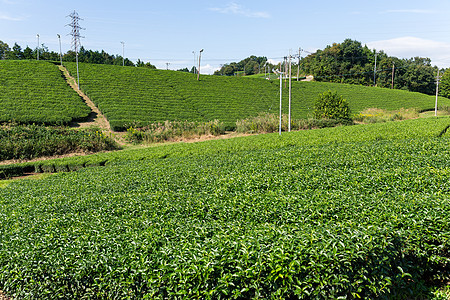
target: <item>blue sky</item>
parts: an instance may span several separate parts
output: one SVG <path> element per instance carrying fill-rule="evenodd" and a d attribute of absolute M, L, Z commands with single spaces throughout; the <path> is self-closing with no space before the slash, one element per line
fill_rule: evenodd
<path fill-rule="evenodd" d="M 358 40 L 372 48 L 383 50 L 389 55 L 408 58 L 415 56 L 430 57 L 435 65 L 450 68 L 450 1 L 446 0 L 352 1 L 323 1 L 209 0 L 183 1 L 179 0 L 95 1 L 78 0 L 72 1 L 0 0 L 0 39 L 12 46 L 16 42 L 23 47 L 28 45 L 33 48 L 37 45 L 36 33 L 40 35 L 40 42 L 56 52 L 59 48 L 56 34 L 61 34 L 63 51 L 70 49 L 70 27 L 64 26 L 71 21 L 66 16 L 75 10 L 84 20 L 79 23 L 84 27 L 82 45 L 91 50 L 104 50 L 112 54 L 123 54 L 121 41 L 125 42 L 125 56 L 134 61 L 138 59 L 150 62 L 160 68 L 166 68 L 168 62 L 170 70 L 193 66 L 194 60 L 193 50 L 198 56 L 198 51 L 203 48 L 201 73 L 211 73 L 222 64 L 240 60 L 250 55 L 265 56 L 275 61 L 300 47 L 310 52 L 347 38 Z"/>

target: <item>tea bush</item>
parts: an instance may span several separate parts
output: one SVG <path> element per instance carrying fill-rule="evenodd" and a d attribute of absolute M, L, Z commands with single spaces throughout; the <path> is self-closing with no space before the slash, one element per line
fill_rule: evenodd
<path fill-rule="evenodd" d="M 151 299 L 225 299 L 276 298 L 283 299 L 428 298 L 439 283 L 448 282 L 450 270 L 450 170 L 448 166 L 450 139 L 447 133 L 437 137 L 450 121 L 447 117 L 358 126 L 341 127 L 291 133 L 262 135 L 236 139 L 169 145 L 59 160 L 44 166 L 83 165 L 96 161 L 103 167 L 85 168 L 76 172 L 58 174 L 36 181 L 16 181 L 0 189 L 0 288 L 14 298 L 53 298 L 76 299 L 90 298 Z"/>

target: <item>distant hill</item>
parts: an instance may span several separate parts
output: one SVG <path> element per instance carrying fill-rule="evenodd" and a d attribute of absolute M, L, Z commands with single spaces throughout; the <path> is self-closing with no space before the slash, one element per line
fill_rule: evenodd
<path fill-rule="evenodd" d="M 86 92 L 107 117 L 115 130 L 121 130 L 130 125 L 144 125 L 149 123 L 178 120 L 203 121 L 218 119 L 224 122 L 229 129 L 234 128 L 236 120 L 254 116 L 261 112 L 278 112 L 279 104 L 279 81 L 256 78 L 201 75 L 198 82 L 195 75 L 182 72 L 129 67 L 87 64 L 80 64 L 80 81 L 81 89 Z M 416 108 L 426 110 L 434 108 L 435 98 L 424 94 L 404 91 L 354 85 L 318 82 L 300 82 L 292 81 L 292 117 L 295 119 L 311 117 L 314 103 L 319 93 L 329 90 L 336 91 L 348 100 L 353 113 L 374 107 L 391 110 L 403 108 Z M 283 88 L 283 112 L 288 113 L 288 90 Z M 66 63 L 68 70 L 75 74 L 75 63 Z M 440 104 L 450 105 L 450 99 L 440 98 Z"/>
<path fill-rule="evenodd" d="M 23 123 L 31 123 L 60 124 L 67 123 L 75 119 L 85 118 L 89 115 L 90 110 L 76 92 L 67 85 L 66 81 L 62 78 L 61 73 L 57 66 L 51 63 L 42 61 L 8 60 L 0 60 L 0 122 L 7 122 L 12 120 Z"/>

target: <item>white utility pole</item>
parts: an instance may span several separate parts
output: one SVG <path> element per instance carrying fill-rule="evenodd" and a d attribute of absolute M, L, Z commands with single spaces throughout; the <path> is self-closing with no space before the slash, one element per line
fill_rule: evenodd
<path fill-rule="evenodd" d="M 395 67 L 395 63 L 393 63 L 392 70 L 392 74 L 391 85 L 391 89 L 394 89 L 394 83 Z"/>
<path fill-rule="evenodd" d="M 39 60 L 39 48 L 40 50 L 39 43 L 39 37 L 40 37 L 38 33 L 37 36 L 37 60 Z"/>
<path fill-rule="evenodd" d="M 58 40 L 59 38 L 60 53 L 60 60 L 61 66 L 63 65 L 62 60 L 62 53 L 61 42 L 61 38 L 60 34 L 57 34 Z"/>
<path fill-rule="evenodd" d="M 122 40 L 121 43 L 123 47 L 123 56 L 122 54 L 123 60 L 123 67 L 124 65 L 124 46 L 125 44 Z"/>
<path fill-rule="evenodd" d="M 280 77 L 280 102 L 279 119 L 279 135 L 281 135 L 282 125 L 282 87 L 283 83 L 282 82 L 283 76 L 283 72 L 276 70 L 274 70 L 274 73 L 278 73 Z M 281 63 L 280 65 L 280 70 L 281 68 Z"/>
<path fill-rule="evenodd" d="M 196 67 L 196 52 L 194 51 L 192 51 L 194 58 L 193 69 L 193 73 L 196 74 L 196 70 L 194 69 L 196 69 L 195 65 Z"/>
<path fill-rule="evenodd" d="M 301 53 L 303 49 L 299 48 L 298 58 L 298 62 L 297 77 L 297 81 L 299 81 L 300 64 L 301 58 Z"/>
<path fill-rule="evenodd" d="M 376 76 L 377 60 L 377 53 L 375 50 L 375 57 L 374 72 L 374 88 L 376 85 Z"/>
<path fill-rule="evenodd" d="M 435 116 L 437 116 L 437 111 L 438 99 L 439 87 L 440 75 L 439 77 L 440 70 L 438 69 L 437 77 L 436 88 L 436 93 L 435 110 Z"/>
<path fill-rule="evenodd" d="M 199 53 L 199 64 L 197 76 L 197 81 L 199 81 L 200 71 L 201 59 L 201 55 L 204 50 L 205 49 L 201 49 Z"/>
<path fill-rule="evenodd" d="M 291 66 L 292 68 L 291 60 L 292 56 L 290 52 L 289 57 L 289 92 L 289 103 L 288 120 L 288 132 L 292 131 L 291 130 L 291 76 L 292 78 L 291 71 Z"/>

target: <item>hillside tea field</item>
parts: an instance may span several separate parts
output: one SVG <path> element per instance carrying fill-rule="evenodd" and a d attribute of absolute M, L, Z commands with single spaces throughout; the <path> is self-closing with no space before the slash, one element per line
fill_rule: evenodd
<path fill-rule="evenodd" d="M 106 161 L 106 166 L 85 168 L 76 172 L 60 173 L 41 180 L 24 180 L 10 183 L 0 190 L 0 289 L 16 299 L 54 298 L 75 299 L 91 298 L 150 299 L 184 298 L 189 299 L 270 298 L 291 299 L 384 298 L 430 298 L 432 292 L 449 278 L 450 222 L 450 135 L 444 131 L 450 124 L 450 118 L 440 118 L 360 126 L 342 127 L 285 134 L 281 137 L 275 134 L 191 144 L 178 144 L 94 155 Z"/>
<path fill-rule="evenodd" d="M 259 112 L 277 113 L 279 108 L 279 80 L 272 81 L 255 78 L 216 76 L 202 76 L 198 82 L 195 75 L 189 73 L 141 68 L 90 64 L 80 64 L 80 87 L 95 103 L 106 116 L 115 130 L 122 130 L 130 126 L 142 126 L 152 123 L 168 121 L 197 121 L 208 122 L 216 119 L 224 122 L 228 129 L 234 129 L 236 121 L 252 116 L 257 116 Z M 373 107 L 391 110 L 403 108 L 434 109 L 435 98 L 424 94 L 402 91 L 343 84 L 312 82 L 293 82 L 292 95 L 292 119 L 299 119 L 312 117 L 314 103 L 320 93 L 330 90 L 335 91 L 342 95 L 349 101 L 350 107 L 354 113 Z M 288 112 L 288 90 L 284 89 L 283 94 L 284 99 L 283 114 Z M 76 64 L 67 62 L 67 68 L 73 75 L 76 71 Z M 439 105 L 450 105 L 450 99 L 440 98 Z"/>
<path fill-rule="evenodd" d="M 71 89 L 62 77 L 58 67 L 51 63 L 40 61 L 22 61 L 0 60 L 0 123 L 5 122 L 14 121 L 22 123 L 57 124 L 65 124 L 75 119 L 81 119 L 89 116 L 90 110 L 76 92 Z"/>

